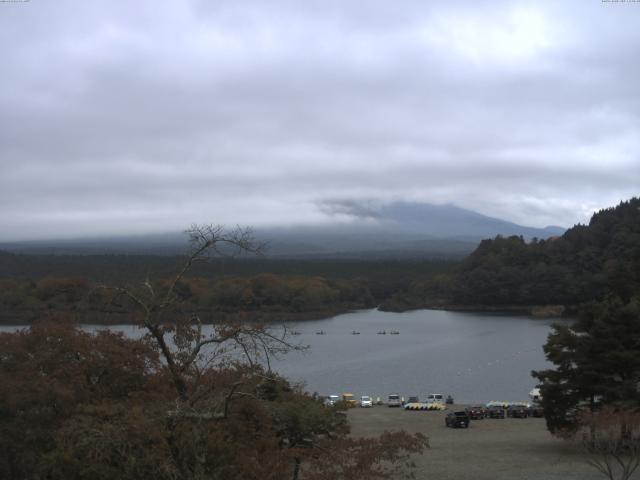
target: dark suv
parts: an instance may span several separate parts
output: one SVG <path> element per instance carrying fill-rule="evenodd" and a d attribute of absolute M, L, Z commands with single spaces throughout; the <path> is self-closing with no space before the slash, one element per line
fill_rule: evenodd
<path fill-rule="evenodd" d="M 488 408 L 488 417 L 492 419 L 504 419 L 505 417 L 505 411 L 503 407 L 501 406 L 493 406 Z"/>
<path fill-rule="evenodd" d="M 445 417 L 445 424 L 447 427 L 458 428 L 469 428 L 470 418 L 466 411 L 449 412 Z"/>
<path fill-rule="evenodd" d="M 526 418 L 529 416 L 527 407 L 519 405 L 512 405 L 508 407 L 507 413 L 508 417 L 515 418 Z"/>
<path fill-rule="evenodd" d="M 533 404 L 528 410 L 528 414 L 530 417 L 534 417 L 539 418 L 544 417 L 544 409 L 539 405 Z"/>
<path fill-rule="evenodd" d="M 486 418 L 488 414 L 486 407 L 479 405 L 473 405 L 475 406 L 467 407 L 465 410 L 471 420 L 478 420 Z"/>

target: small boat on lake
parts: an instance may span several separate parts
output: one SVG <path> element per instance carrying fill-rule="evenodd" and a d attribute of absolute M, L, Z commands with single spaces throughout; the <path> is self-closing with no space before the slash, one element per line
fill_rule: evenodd
<path fill-rule="evenodd" d="M 326 334 L 322 329 L 321 331 L 317 331 L 316 334 L 317 335 L 324 335 Z"/>
<path fill-rule="evenodd" d="M 380 331 L 378 331 L 377 334 L 380 335 L 386 335 L 386 331 L 384 330 Z"/>
<path fill-rule="evenodd" d="M 350 333 L 353 335 L 359 335 L 360 333 L 359 331 L 355 331 L 355 330 Z"/>
<path fill-rule="evenodd" d="M 393 330 L 395 331 L 390 331 L 390 334 L 393 335 L 399 335 L 400 333 L 401 332 L 397 331 Z"/>

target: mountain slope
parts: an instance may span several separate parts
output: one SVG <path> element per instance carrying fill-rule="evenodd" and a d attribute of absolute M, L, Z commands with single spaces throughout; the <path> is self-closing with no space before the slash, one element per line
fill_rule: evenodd
<path fill-rule="evenodd" d="M 258 228 L 255 233 L 259 239 L 268 242 L 267 255 L 283 257 L 346 258 L 384 258 L 437 257 L 460 258 L 472 252 L 482 238 L 492 238 L 498 235 L 520 235 L 526 238 L 544 238 L 562 234 L 565 230 L 559 227 L 536 228 L 523 226 L 481 214 L 452 205 L 436 205 L 424 203 L 394 202 L 373 207 L 355 202 L 334 202 L 322 204 L 321 208 L 332 221 L 320 226 L 305 226 Z M 38 241 L 0 244 L 0 248 L 12 252 L 38 254 L 91 254 L 112 253 L 173 255 L 185 251 L 186 243 L 184 237 L 176 233 L 166 233 L 131 237 Z"/>
<path fill-rule="evenodd" d="M 260 232 L 271 244 L 272 253 L 278 255 L 325 255 L 341 252 L 392 252 L 399 254 L 439 253 L 445 255 L 462 256 L 472 252 L 480 240 L 501 235 L 505 236 L 516 235 L 526 238 L 546 238 L 562 234 L 566 230 L 560 227 L 532 228 L 484 215 L 452 205 L 436 205 L 424 203 L 395 202 L 374 207 L 353 202 L 333 202 L 330 207 L 324 207 L 327 212 L 341 219 L 340 224 L 317 227 L 298 227 L 265 229 Z"/>

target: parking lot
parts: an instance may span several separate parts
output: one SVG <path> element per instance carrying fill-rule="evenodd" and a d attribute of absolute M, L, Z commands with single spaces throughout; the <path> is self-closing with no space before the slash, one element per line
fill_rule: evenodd
<path fill-rule="evenodd" d="M 473 420 L 469 429 L 446 428 L 444 418 L 447 411 L 462 410 L 465 406 L 449 405 L 446 411 L 406 411 L 401 408 L 390 408 L 383 406 L 350 409 L 348 414 L 354 436 L 374 436 L 386 431 L 404 430 L 410 432 L 421 432 L 429 437 L 431 448 L 422 455 L 415 458 L 418 479 L 436 478 L 440 480 L 579 480 L 594 480 L 603 478 L 587 464 L 578 447 L 568 442 L 554 438 L 548 432 L 543 418 L 513 418 Z"/>

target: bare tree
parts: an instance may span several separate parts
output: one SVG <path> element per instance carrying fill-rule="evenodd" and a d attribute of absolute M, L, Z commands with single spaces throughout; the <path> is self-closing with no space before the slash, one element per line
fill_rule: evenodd
<path fill-rule="evenodd" d="M 126 297 L 132 302 L 137 312 L 141 325 L 158 347 L 170 373 L 178 395 L 182 401 L 189 401 L 204 368 L 209 367 L 215 359 L 229 353 L 231 349 L 239 350 L 248 364 L 252 366 L 264 359 L 270 371 L 270 357 L 299 347 L 289 342 L 287 329 L 283 326 L 277 334 L 263 325 L 239 321 L 214 324 L 205 334 L 199 314 L 179 308 L 182 301 L 177 291 L 180 283 L 195 264 L 211 257 L 232 256 L 243 254 L 261 254 L 265 245 L 255 240 L 251 229 L 238 227 L 230 230 L 218 225 L 194 225 L 184 232 L 189 236 L 190 248 L 181 266 L 167 284 L 158 286 L 147 278 L 141 285 L 131 286 L 105 287 L 115 292 L 116 296 Z"/>
<path fill-rule="evenodd" d="M 180 284 L 195 264 L 213 257 L 231 257 L 243 254 L 261 254 L 265 245 L 255 240 L 251 229 L 238 227 L 229 230 L 219 225 L 193 225 L 184 232 L 189 236 L 189 250 L 177 272 L 167 283 L 153 282 L 148 278 L 139 285 L 110 287 L 101 286 L 114 292 L 115 298 L 124 297 L 132 302 L 140 323 L 157 346 L 169 371 L 177 393 L 181 402 L 193 402 L 200 394 L 194 397 L 202 372 L 220 358 L 228 354 L 232 350 L 239 350 L 247 364 L 253 366 L 264 360 L 270 372 L 270 356 L 301 348 L 289 342 L 287 329 L 283 326 L 278 332 L 259 324 L 237 320 L 214 324 L 205 332 L 198 313 L 180 308 L 183 302 L 178 292 Z"/>
<path fill-rule="evenodd" d="M 632 409 L 612 406 L 608 406 L 596 411 L 584 411 L 579 418 L 581 429 L 578 436 L 587 454 L 587 462 L 610 480 L 629 480 L 640 465 L 640 411 L 636 408 Z"/>
<path fill-rule="evenodd" d="M 227 419 L 231 402 L 237 398 L 255 395 L 255 379 L 265 370 L 265 382 L 271 378 L 270 357 L 301 347 L 289 342 L 287 330 L 284 326 L 277 331 L 260 324 L 238 320 L 215 324 L 204 328 L 198 313 L 184 307 L 179 291 L 181 283 L 194 265 L 211 257 L 232 256 L 243 254 L 260 254 L 264 246 L 256 241 L 250 229 L 237 227 L 230 230 L 218 225 L 193 225 L 185 232 L 189 238 L 190 248 L 176 274 L 166 282 L 153 282 L 148 278 L 140 284 L 131 286 L 103 287 L 114 292 L 114 299 L 125 298 L 130 301 L 141 327 L 146 329 L 148 338 L 156 345 L 169 373 L 177 395 L 174 407 L 167 413 L 167 425 L 170 432 L 187 423 L 192 432 L 194 448 L 187 456 L 169 439 L 174 460 L 183 478 L 198 478 L 206 463 L 207 452 L 205 439 L 208 422 Z M 236 368 L 232 383 L 221 384 L 211 380 L 212 367 Z M 256 368 L 266 362 L 266 368 Z"/>

